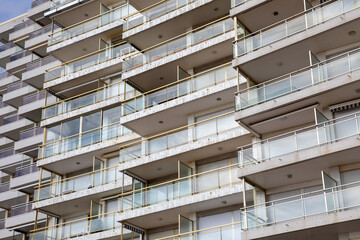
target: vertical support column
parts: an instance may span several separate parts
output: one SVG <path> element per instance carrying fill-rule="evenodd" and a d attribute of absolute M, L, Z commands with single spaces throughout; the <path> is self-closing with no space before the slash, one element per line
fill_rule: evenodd
<path fill-rule="evenodd" d="M 188 142 L 195 141 L 195 127 L 196 126 L 192 125 L 188 127 Z M 196 115 L 192 114 L 188 116 L 188 123 L 189 125 L 195 123 L 195 116 Z"/>
<path fill-rule="evenodd" d="M 192 45 L 192 33 L 190 31 L 194 29 L 191 27 L 190 27 L 186 29 L 186 32 L 190 32 L 186 35 L 186 42 L 187 44 L 186 43 L 187 47 L 188 47 Z"/>
<path fill-rule="evenodd" d="M 148 140 L 145 140 L 147 139 L 143 137 L 141 143 L 141 155 L 144 156 L 148 154 Z"/>

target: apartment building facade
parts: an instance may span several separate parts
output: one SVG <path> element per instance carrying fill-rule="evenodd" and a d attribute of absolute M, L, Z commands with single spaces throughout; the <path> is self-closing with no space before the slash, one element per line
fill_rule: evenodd
<path fill-rule="evenodd" d="M 0 240 L 105 239 L 140 240 L 217 239 L 297 239 L 360 240 L 360 81 L 360 19 L 360 0 L 88 0 L 35 0 L 27 13 L 0 24 L 0 96 L 0 172 Z"/>

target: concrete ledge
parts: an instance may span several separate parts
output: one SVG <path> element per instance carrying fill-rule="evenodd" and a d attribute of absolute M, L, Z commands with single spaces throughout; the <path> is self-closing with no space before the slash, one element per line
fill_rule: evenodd
<path fill-rule="evenodd" d="M 214 1 L 212 0 L 194 0 L 196 1 L 188 5 L 186 5 L 182 7 L 164 15 L 142 24 L 141 25 L 124 32 L 123 34 L 123 38 L 127 38 L 138 33 L 142 31 L 148 30 L 150 28 L 163 23 L 169 20 L 179 16 L 187 12 L 189 12 L 208 3 Z"/>
<path fill-rule="evenodd" d="M 235 8 L 230 9 L 230 16 L 233 17 L 236 15 L 241 14 L 254 8 L 258 6 L 259 5 L 263 4 L 267 2 L 269 2 L 272 0 L 248 0 L 248 1 L 244 3 L 234 7 Z"/>
<path fill-rule="evenodd" d="M 194 101 L 200 98 L 222 91 L 226 89 L 232 88 L 237 86 L 237 79 L 232 80 L 221 83 L 220 84 L 208 87 L 187 95 L 157 105 L 151 107 L 138 112 L 133 113 L 125 116 L 120 119 L 120 123 L 123 124 L 141 118 L 149 116 L 176 106 Z"/>
<path fill-rule="evenodd" d="M 109 183 L 102 185 L 97 186 L 89 189 L 86 189 L 71 193 L 43 200 L 37 201 L 39 202 L 34 202 L 32 206 L 34 208 L 32 209 L 37 209 L 45 207 L 56 204 L 62 203 L 68 201 L 73 201 L 74 199 L 78 199 L 97 194 L 102 193 L 116 189 L 119 189 L 123 187 L 123 184 L 122 179 L 117 180 L 119 181 Z M 128 178 L 127 177 L 124 181 L 124 186 L 131 186 L 132 182 L 132 179 Z"/>
<path fill-rule="evenodd" d="M 288 106 L 295 103 L 303 101 L 310 98 L 318 96 L 322 94 L 328 93 L 329 91 L 343 87 L 348 84 L 354 83 L 360 80 L 360 68 L 350 73 L 344 74 L 343 75 L 317 84 L 283 96 L 276 98 L 272 100 L 255 105 L 243 110 L 235 112 L 235 119 L 241 121 L 242 119 L 249 118 L 256 115 L 259 117 L 259 115 L 268 113 L 274 110 L 279 108 Z M 264 116 L 265 119 L 269 118 L 269 116 Z"/>
<path fill-rule="evenodd" d="M 49 88 L 55 86 L 59 84 L 65 83 L 80 77 L 99 71 L 103 70 L 106 68 L 119 64 L 123 62 L 123 58 L 127 56 L 125 54 L 124 56 L 120 56 L 116 58 L 97 64 L 75 72 L 67 74 L 64 76 L 51 80 L 47 82 L 44 82 L 44 88 Z M 119 67 L 120 71 L 121 67 Z"/>
<path fill-rule="evenodd" d="M 241 178 L 254 174 L 278 168 L 311 160 L 328 155 L 341 152 L 346 150 L 360 147 L 360 138 L 356 136 L 352 137 L 354 138 L 345 139 L 341 141 L 320 146 L 309 148 L 277 157 L 265 161 L 257 164 L 248 165 L 238 170 L 238 177 Z M 344 162 L 344 159 L 339 159 L 338 165 L 341 165 L 341 162 Z"/>
<path fill-rule="evenodd" d="M 45 119 L 41 121 L 41 125 L 42 127 L 66 120 L 67 119 L 82 115 L 86 113 L 88 113 L 94 111 L 116 104 L 121 103 L 121 100 L 122 102 L 124 98 L 119 96 L 114 96 L 114 97 L 92 104 L 86 106 L 81 108 L 76 109 L 63 113 L 60 114 L 56 116 Z"/>
<path fill-rule="evenodd" d="M 97 233 L 87 234 L 83 236 L 79 237 L 72 238 L 70 239 L 77 240 L 89 240 L 108 239 L 120 239 L 121 234 L 122 236 L 122 230 L 120 225 L 118 228 L 113 229 L 100 232 Z"/>
<path fill-rule="evenodd" d="M 360 218 L 360 208 L 353 209 L 355 208 L 344 211 L 332 213 L 325 213 L 298 219 L 290 221 L 285 221 L 272 226 L 267 227 L 259 228 L 252 230 L 245 231 L 241 233 L 241 239 L 258 239 L 276 235 L 290 233 L 296 231 L 305 231 L 309 229 L 324 226 L 333 224 L 337 224 L 348 221 L 357 220 Z"/>
<path fill-rule="evenodd" d="M 116 221 L 120 222 L 125 221 L 132 218 L 141 217 L 150 214 L 158 212 L 189 205 L 192 204 L 204 202 L 214 199 L 242 192 L 242 184 L 237 183 L 232 186 L 228 186 L 218 189 L 216 189 L 188 196 L 178 199 L 171 200 L 163 203 L 156 204 L 149 206 L 123 212 L 124 213 L 118 213 L 116 217 Z"/>
<path fill-rule="evenodd" d="M 171 148 L 167 150 L 155 153 L 125 162 L 126 163 L 120 163 L 119 168 L 120 171 L 146 164 L 157 161 L 164 158 L 168 158 L 186 152 L 201 148 L 209 145 L 214 144 L 244 135 L 248 132 L 244 129 L 239 127 L 239 128 L 231 130 L 214 136 L 206 137 L 206 138 L 187 143 L 177 147 Z"/>
<path fill-rule="evenodd" d="M 132 70 L 123 73 L 122 75 L 122 79 L 126 79 L 130 78 L 134 76 L 166 64 L 170 62 L 175 61 L 179 59 L 200 51 L 210 47 L 234 38 L 234 32 L 233 30 L 231 31 L 206 41 L 187 48 L 183 50 L 176 53 L 171 54 L 160 59 L 149 63 L 145 63 L 145 64 Z"/>
<path fill-rule="evenodd" d="M 35 223 L 36 213 L 37 212 L 33 211 L 31 212 L 30 212 L 14 216 L 7 218 L 5 224 L 6 228 L 14 228 L 18 226 L 32 224 L 32 225 Z M 38 217 L 38 221 L 41 221 L 46 219 L 46 215 L 42 213 L 39 212 Z"/>
<path fill-rule="evenodd" d="M 1 229 L 0 232 L 0 240 L 13 240 L 14 238 L 14 236 L 18 236 L 22 235 L 22 234 L 16 231 L 5 229 Z"/>
<path fill-rule="evenodd" d="M 48 47 L 47 50 L 48 53 L 58 50 L 58 49 L 66 47 L 72 44 L 76 43 L 94 36 L 112 29 L 119 27 L 123 25 L 123 21 L 122 19 L 118 19 L 111 23 L 105 25 L 101 27 L 95 29 L 88 32 L 83 33 L 74 37 L 68 39 Z"/>
<path fill-rule="evenodd" d="M 232 62 L 232 66 L 235 68 L 244 64 L 251 61 L 289 46 L 302 41 L 309 40 L 310 38 L 332 29 L 334 29 L 344 24 L 352 21 L 359 18 L 359 10 L 353 10 L 349 12 L 333 18 L 323 23 L 316 25 L 311 28 L 295 34 L 291 36 L 281 40 L 275 42 L 265 46 L 255 51 L 247 53 L 244 55 L 235 58 Z"/>
<path fill-rule="evenodd" d="M 45 158 L 46 159 L 38 160 L 37 162 L 37 166 L 42 166 L 74 157 L 78 155 L 79 155 L 95 151 L 101 149 L 119 144 L 139 138 L 139 137 L 141 137 L 134 133 L 124 136 L 120 137 L 102 142 L 85 147 L 74 150 L 64 153 Z"/>

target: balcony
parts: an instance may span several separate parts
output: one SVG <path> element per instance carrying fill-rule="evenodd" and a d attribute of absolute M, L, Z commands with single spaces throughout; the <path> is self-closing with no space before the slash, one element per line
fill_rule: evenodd
<path fill-rule="evenodd" d="M 129 44 L 120 43 L 104 49 L 82 56 L 81 58 L 75 59 L 57 66 L 46 70 L 44 88 L 50 88 L 56 92 L 90 82 L 90 81 L 122 70 L 119 66 L 125 56 L 136 50 Z"/>
<path fill-rule="evenodd" d="M 128 128 L 134 130 L 142 136 L 148 136 L 160 132 L 186 125 L 188 121 L 188 115 L 203 110 L 205 105 L 210 109 L 233 102 L 232 94 L 236 89 L 238 82 L 237 72 L 232 68 L 229 62 L 196 74 L 190 75 L 180 69 L 178 74 L 178 78 L 184 77 L 171 83 L 127 99 L 122 102 L 122 115 L 124 116 L 121 120 L 122 124 Z M 159 119 L 166 119 L 160 126 L 158 123 Z M 244 83 L 245 79 L 240 77 L 240 82 Z"/>
<path fill-rule="evenodd" d="M 21 192 L 14 190 L 10 190 L 10 182 L 6 182 L 8 183 L 2 183 L 0 186 L 0 207 L 4 209 L 10 209 L 11 207 L 12 206 L 17 204 L 17 203 L 22 201 L 25 202 L 26 200 L 27 195 Z"/>
<path fill-rule="evenodd" d="M 343 102 L 358 98 L 358 94 L 354 91 L 357 87 L 360 76 L 360 49 L 359 48 L 349 52 L 336 56 L 310 66 L 271 80 L 259 84 L 241 91 L 237 93 L 235 99 L 237 112 L 236 119 L 243 126 L 259 134 L 267 133 L 270 131 L 274 132 L 283 129 L 294 127 L 298 125 L 305 124 L 306 119 L 314 119 L 312 111 L 305 111 L 306 107 L 312 105 L 319 103 L 323 106 L 328 106 L 334 103 Z M 301 124 L 296 119 L 303 118 Z M 285 115 L 287 119 L 284 119 Z"/>
<path fill-rule="evenodd" d="M 83 115 L 86 113 L 97 110 L 117 104 L 121 102 L 125 99 L 133 96 L 139 94 L 139 92 L 125 82 L 127 81 L 119 81 L 90 91 L 84 92 L 76 96 L 71 97 L 61 101 L 53 102 L 47 100 L 47 105 L 43 108 L 41 125 L 45 126 L 49 125 L 68 119 L 69 115 L 73 117 Z M 83 90 L 83 87 L 80 88 Z"/>
<path fill-rule="evenodd" d="M 10 138 L 10 139 L 18 141 L 19 137 L 20 131 L 24 130 L 33 124 L 35 124 L 33 122 L 27 119 L 23 118 L 19 115 L 17 114 L 16 114 L 4 117 L 3 123 L 4 124 L 0 126 L 0 135 Z"/>
<path fill-rule="evenodd" d="M 27 17 L 34 21 L 38 22 L 42 25 L 46 25 L 50 23 L 50 21 L 48 18 L 44 17 L 44 13 L 48 11 L 50 7 L 50 0 L 34 0 L 31 5 L 31 9 L 29 9 L 27 13 Z"/>
<path fill-rule="evenodd" d="M 9 41 L 9 35 L 13 30 L 14 26 L 15 26 L 27 20 L 27 14 L 25 13 L 21 15 L 4 22 L 0 24 L 0 38 L 6 40 L 4 41 Z"/>
<path fill-rule="evenodd" d="M 23 104 L 23 97 L 27 95 L 31 94 L 37 91 L 35 88 L 22 81 L 20 81 L 13 84 L 7 86 L 7 91 L 3 95 L 3 102 L 10 105 L 14 106 L 18 108 Z"/>
<path fill-rule="evenodd" d="M 191 124 L 159 134 L 131 143 L 125 145 L 120 148 L 120 170 L 126 170 L 145 179 L 153 179 L 157 177 L 165 176 L 172 171 L 176 172 L 177 162 L 181 160 L 185 165 L 189 162 L 207 158 L 212 156 L 226 153 L 234 151 L 239 142 L 251 142 L 248 132 L 237 124 L 234 120 L 233 112 L 229 112 L 224 114 Z M 166 164 L 166 171 L 159 172 L 157 169 L 162 167 Z"/>
<path fill-rule="evenodd" d="M 0 73 L 0 86 L 1 88 L 5 87 L 6 89 L 7 85 L 8 85 L 13 83 L 20 80 L 19 79 L 19 78 L 15 77 L 17 76 L 14 76 L 7 72 L 2 72 L 4 73 Z"/>
<path fill-rule="evenodd" d="M 35 60 L 39 58 L 39 57 L 32 53 L 27 50 L 22 50 L 24 51 L 21 51 L 11 55 L 10 58 L 10 63 L 9 61 L 6 65 L 6 70 L 16 76 L 20 78 L 22 73 L 25 71 L 26 71 L 26 65 Z"/>
<path fill-rule="evenodd" d="M 20 132 L 19 140 L 15 142 L 14 147 L 17 152 L 22 152 L 27 155 L 31 157 L 35 157 L 35 159 L 38 155 L 38 146 L 42 144 L 44 139 L 44 131 L 42 127 L 34 127 Z"/>
<path fill-rule="evenodd" d="M 94 239 L 101 239 L 115 237 L 113 238 L 119 237 L 123 240 L 132 240 L 141 239 L 138 232 L 142 232 L 140 231 L 132 232 L 133 226 L 131 229 L 130 227 L 115 221 L 115 216 L 116 212 L 110 212 L 99 215 L 86 218 L 80 219 L 74 221 L 61 223 L 56 225 L 41 228 L 31 231 L 29 240 L 47 239 L 48 238 L 61 240 L 68 239 L 73 237 L 77 237 L 77 239 L 87 239 L 90 237 Z"/>
<path fill-rule="evenodd" d="M 159 227 L 165 224 L 168 225 L 178 223 L 178 213 L 187 215 L 193 213 L 194 211 L 199 212 L 222 207 L 222 202 L 225 198 L 228 206 L 242 203 L 241 198 L 243 194 L 242 185 L 242 181 L 235 175 L 239 165 L 235 164 L 220 168 L 158 184 L 144 188 L 121 194 L 119 200 L 120 208 L 120 212 L 116 218 L 118 222 L 126 221 L 127 223 L 147 229 Z M 153 221 L 160 218 L 164 221 Z"/>
<path fill-rule="evenodd" d="M 0 168 L 2 171 L 12 175 L 15 174 L 16 170 L 17 167 L 23 162 L 30 159 L 26 156 L 20 153 L 16 153 L 13 147 L 9 147 L 0 151 Z"/>
<path fill-rule="evenodd" d="M 144 7 L 143 9 L 129 15 L 125 16 L 123 39 L 133 44 L 139 48 L 144 49 L 157 44 L 159 39 L 153 36 L 154 32 L 161 37 L 162 41 L 171 39 L 176 36 L 185 32 L 190 28 L 213 20 L 221 17 L 227 15 L 230 8 L 229 1 L 201 0 L 164 0 L 160 1 L 141 3 Z"/>
<path fill-rule="evenodd" d="M 43 184 L 37 186 L 34 195 L 35 201 L 33 205 L 34 209 L 39 209 L 59 215 L 65 215 L 70 214 L 76 211 L 85 211 L 90 208 L 91 201 L 100 201 L 101 198 L 118 194 L 123 191 L 127 191 L 131 189 L 132 179 L 120 172 L 118 166 L 114 166 L 86 173 L 80 175 Z"/>
<path fill-rule="evenodd" d="M 39 161 L 37 161 L 38 166 L 46 166 L 46 169 L 64 174 L 89 167 L 93 166 L 93 156 L 100 157 L 105 153 L 118 150 L 120 146 L 139 138 L 139 135 L 133 133 L 118 122 L 104 126 L 65 138 L 43 144 L 39 148 Z M 82 165 L 75 164 L 80 161 Z M 67 164 L 63 164 L 65 160 Z"/>
<path fill-rule="evenodd" d="M 47 97 L 48 99 L 52 98 L 55 102 L 56 97 L 52 95 L 44 90 L 40 92 L 39 92 L 23 97 L 23 104 L 19 107 L 18 112 L 18 114 L 35 122 L 39 122 L 41 119 L 41 115 L 42 109 L 45 105 L 45 98 Z"/>
<path fill-rule="evenodd" d="M 12 141 L 12 140 L 5 137 L 0 137 L 0 149 L 8 148 L 9 147 L 15 143 Z"/>
<path fill-rule="evenodd" d="M 8 43 L 8 44 L 0 46 L 0 66 L 3 68 L 5 68 L 7 63 L 10 61 L 10 57 L 14 54 L 22 50 L 22 48 L 12 43 Z"/>
<path fill-rule="evenodd" d="M 36 213 L 32 208 L 32 202 L 26 202 L 28 203 L 19 204 L 11 207 L 11 215 L 10 217 L 6 219 L 6 225 L 5 223 L 6 228 L 17 230 L 23 232 L 29 232 L 29 231 L 34 229 L 35 221 L 36 217 Z M 47 216 L 44 214 L 39 212 L 38 214 L 37 221 L 38 226 L 36 227 L 44 226 L 46 221 Z"/>
<path fill-rule="evenodd" d="M 47 69 L 52 68 L 61 64 L 61 62 L 52 56 L 47 56 L 49 57 L 42 58 L 27 64 L 26 66 L 26 70 L 22 75 L 22 81 L 27 83 L 39 89 L 42 89 L 44 83 L 45 73 Z"/>
<path fill-rule="evenodd" d="M 59 30 L 54 32 L 49 35 L 47 52 L 48 52 L 65 62 L 77 58 L 82 55 L 84 55 L 83 46 L 87 47 L 85 53 L 90 53 L 98 50 L 98 43 L 99 39 L 108 40 L 110 36 L 115 36 L 122 30 L 123 20 L 124 16 L 128 15 L 129 6 L 125 4 L 110 10 L 102 14 L 91 17 Z"/>
<path fill-rule="evenodd" d="M 0 104 L 0 119 L 1 121 L 6 117 L 9 115 L 16 113 L 17 109 L 1 101 Z"/>
<path fill-rule="evenodd" d="M 181 66 L 182 69 L 190 69 L 207 64 L 223 58 L 229 57 L 232 53 L 226 50 L 231 48 L 231 40 L 234 36 L 233 30 L 234 24 L 233 20 L 227 17 L 223 17 L 207 24 L 151 47 L 125 57 L 123 64 L 123 71 L 122 78 L 127 79 L 144 91 L 148 91 L 166 84 L 170 83 L 177 78 L 176 73 L 177 66 Z M 163 81 L 158 81 L 160 75 Z"/>
<path fill-rule="evenodd" d="M 308 174 L 296 179 L 286 181 L 292 184 L 308 181 L 315 179 L 319 172 L 329 167 L 334 166 L 350 164 L 358 161 L 356 157 L 359 153 L 359 137 L 360 130 L 358 126 L 359 122 L 359 113 L 355 113 L 344 117 L 325 122 L 295 131 L 290 132 L 249 145 L 245 145 L 239 148 L 238 156 L 240 168 L 238 178 L 246 177 L 250 180 L 266 189 L 274 188 L 281 185 L 287 178 L 285 172 L 293 173 L 295 174 L 304 170 Z M 272 178 L 272 181 L 268 181 L 269 176 L 277 176 Z"/>
<path fill-rule="evenodd" d="M 29 36 L 28 40 L 25 41 L 25 47 L 26 49 L 30 49 L 40 56 L 44 56 L 47 55 L 46 49 L 49 36 L 51 32 L 60 28 L 55 24 L 50 24 L 46 26 L 45 26 L 30 33 Z"/>
<path fill-rule="evenodd" d="M 9 41 L 13 41 L 16 40 L 16 42 L 22 46 L 24 46 L 24 42 L 27 37 L 28 34 L 36 30 L 41 28 L 42 27 L 35 22 L 29 19 L 29 20 L 26 21 L 15 26 L 14 25 L 13 32 L 9 34 Z"/>
<path fill-rule="evenodd" d="M 208 228 L 200 229 L 189 232 L 185 232 L 180 234 L 158 238 L 155 239 L 157 240 L 179 240 L 188 238 L 191 239 L 209 239 L 214 240 L 218 239 L 235 240 L 239 239 L 241 235 L 242 229 L 242 222 L 232 222 L 232 223 L 221 225 L 216 226 Z"/>
<path fill-rule="evenodd" d="M 0 239 L 3 240 L 22 240 L 23 238 L 23 234 L 19 232 L 13 230 L 9 230 L 5 228 L 5 219 L 1 220 L 0 221 Z"/>
<path fill-rule="evenodd" d="M 360 190 L 358 182 L 348 184 L 300 195 L 290 197 L 249 207 L 242 209 L 241 215 L 243 224 L 242 225 L 243 232 L 241 236 L 246 239 L 269 239 L 270 236 L 277 237 L 281 234 L 282 238 L 290 235 L 299 239 L 307 238 L 312 239 L 319 234 L 318 230 L 321 226 L 323 239 L 336 239 L 339 233 L 346 232 L 358 231 L 357 226 L 359 223 L 360 212 L 358 208 L 360 203 L 357 197 Z"/>
<path fill-rule="evenodd" d="M 351 36 L 350 31 L 359 31 L 359 17 L 357 9 L 360 5 L 360 1 L 339 0 L 337 1 L 329 1 L 267 27 L 238 39 L 234 45 L 234 55 L 233 66 L 238 68 L 247 76 L 260 82 L 303 67 L 307 65 L 308 57 L 308 52 L 302 50 L 305 49 L 315 53 L 328 51 L 328 50 L 355 43 L 360 40 L 360 36 Z M 257 66 L 262 66 L 262 71 L 259 71 Z M 332 42 L 327 40 L 332 38 Z"/>

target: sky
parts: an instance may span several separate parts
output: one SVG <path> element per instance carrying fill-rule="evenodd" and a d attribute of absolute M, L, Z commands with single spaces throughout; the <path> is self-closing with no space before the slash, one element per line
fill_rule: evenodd
<path fill-rule="evenodd" d="M 27 10 L 31 8 L 31 4 L 33 0 L 0 0 L 0 23 L 4 22 L 17 16 L 27 12 Z"/>

